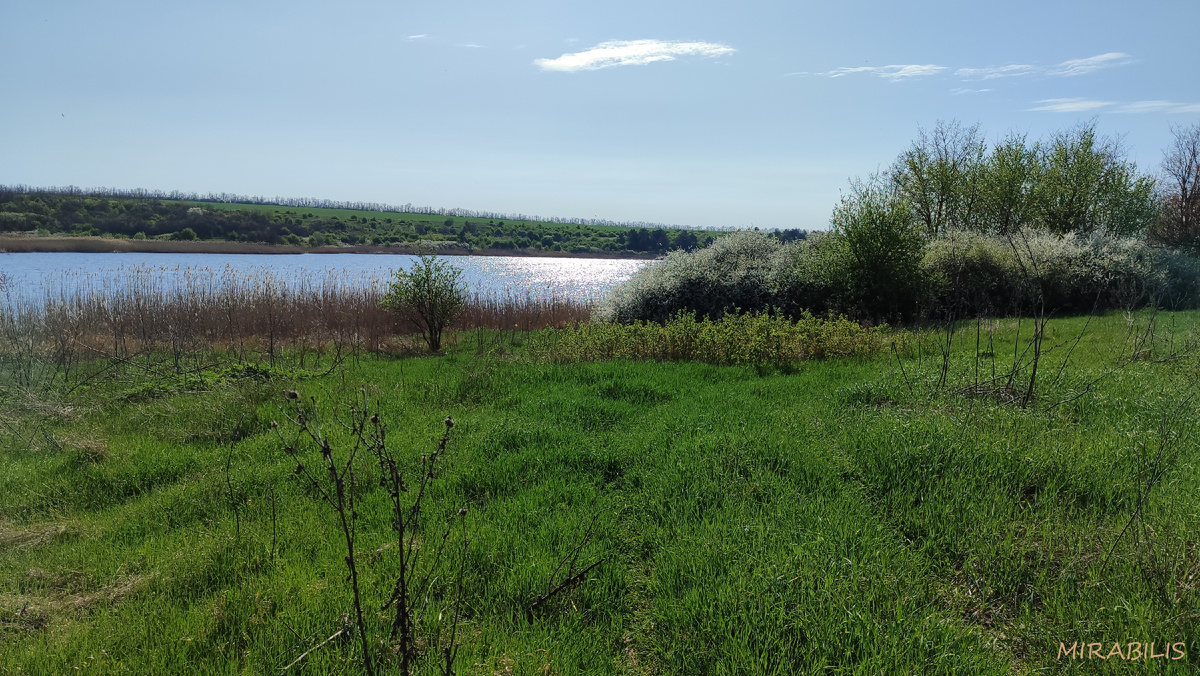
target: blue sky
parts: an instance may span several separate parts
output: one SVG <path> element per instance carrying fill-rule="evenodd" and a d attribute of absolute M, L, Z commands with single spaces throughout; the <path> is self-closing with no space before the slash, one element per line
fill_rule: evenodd
<path fill-rule="evenodd" d="M 823 228 L 848 178 L 887 166 L 922 126 L 952 118 L 981 125 L 992 139 L 1012 130 L 1036 137 L 1093 117 L 1102 133 L 1122 136 L 1138 166 L 1156 170 L 1172 124 L 1200 121 L 1200 51 L 1195 42 L 1200 2 L 623 2 L 234 3 L 68 2 L 5 0 L 0 15 L 0 183 L 156 188 L 403 203 L 507 212 L 722 226 Z"/>

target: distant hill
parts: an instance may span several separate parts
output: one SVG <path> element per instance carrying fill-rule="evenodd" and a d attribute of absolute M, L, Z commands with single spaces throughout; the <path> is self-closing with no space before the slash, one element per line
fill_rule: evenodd
<path fill-rule="evenodd" d="M 23 232 L 142 239 L 205 240 L 325 247 L 342 245 L 413 246 L 425 243 L 438 248 L 456 247 L 468 250 L 626 254 L 658 254 L 674 249 L 695 249 L 730 231 L 718 229 L 699 229 L 643 223 L 582 222 L 552 221 L 490 213 L 432 209 L 308 199 L 273 200 L 233 195 L 203 195 L 135 190 L 81 190 L 74 188 L 33 188 L 26 186 L 0 186 L 0 232 Z M 797 239 L 808 233 L 798 231 L 777 231 L 780 239 Z"/>

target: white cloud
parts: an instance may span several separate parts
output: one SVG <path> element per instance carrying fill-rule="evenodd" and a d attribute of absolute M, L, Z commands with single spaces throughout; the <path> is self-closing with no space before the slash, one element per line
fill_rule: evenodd
<path fill-rule="evenodd" d="M 1079 98 L 1057 98 L 1034 101 L 1035 104 L 1044 104 L 1026 110 L 1031 111 L 1042 111 L 1063 113 L 1080 112 L 1095 110 L 1113 105 L 1113 102 L 1095 100 Z"/>
<path fill-rule="evenodd" d="M 869 74 L 895 81 L 910 78 L 932 75 L 948 69 L 947 67 L 930 64 L 919 65 L 915 64 L 892 65 L 873 67 L 864 66 L 854 67 L 840 67 L 829 71 L 814 73 L 801 72 L 788 75 L 815 75 L 825 77 L 835 78 L 853 74 Z"/>
<path fill-rule="evenodd" d="M 990 88 L 973 89 L 963 88 L 956 88 L 949 91 L 954 95 L 973 94 L 990 92 L 994 90 Z"/>
<path fill-rule="evenodd" d="M 459 46 L 469 48 L 480 49 L 485 48 L 484 46 L 472 43 L 466 43 L 458 45 Z"/>
<path fill-rule="evenodd" d="M 419 34 L 407 36 L 406 40 L 416 40 L 428 38 L 428 34 Z"/>
<path fill-rule="evenodd" d="M 985 80 L 1007 77 L 1015 77 L 1033 74 L 1039 70 L 1036 66 L 1025 64 L 1011 64 L 1003 66 L 979 68 L 961 68 L 955 71 L 955 75 L 961 78 Z"/>
<path fill-rule="evenodd" d="M 721 43 L 648 40 L 608 41 L 581 52 L 567 53 L 555 59 L 537 59 L 533 63 L 543 70 L 570 72 L 585 70 L 596 70 L 615 66 L 642 65 L 660 61 L 670 61 L 679 56 L 697 56 L 710 57 L 731 54 L 737 50 Z"/>
<path fill-rule="evenodd" d="M 1090 57 L 1065 61 L 1058 65 L 1047 70 L 1047 74 L 1054 75 L 1072 76 L 1090 73 L 1105 68 L 1129 63 L 1130 59 L 1128 54 L 1117 52 L 1111 52 Z"/>

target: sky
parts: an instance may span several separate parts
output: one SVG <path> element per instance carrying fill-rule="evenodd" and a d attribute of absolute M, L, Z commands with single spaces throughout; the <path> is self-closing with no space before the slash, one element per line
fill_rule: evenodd
<path fill-rule="evenodd" d="M 951 119 L 979 125 L 992 142 L 1012 131 L 1037 138 L 1092 120 L 1102 134 L 1121 137 L 1131 159 L 1147 172 L 1157 171 L 1172 126 L 1200 121 L 1199 3 L 1195 0 L 1124 2 L 797 2 L 631 2 L 575 3 L 519 0 L 504 2 L 79 2 L 7 0 L 0 4 L 0 184 L 100 186 L 379 202 L 526 214 L 725 227 L 822 229 L 850 178 L 886 168 L 923 128 Z"/>

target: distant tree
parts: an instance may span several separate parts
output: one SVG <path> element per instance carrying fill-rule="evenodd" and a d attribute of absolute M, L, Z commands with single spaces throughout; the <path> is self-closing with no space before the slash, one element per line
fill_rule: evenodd
<path fill-rule="evenodd" d="M 689 231 L 684 231 L 679 233 L 675 239 L 675 247 L 685 249 L 683 250 L 691 251 L 695 249 L 699 242 L 697 236 L 693 233 Z"/>
<path fill-rule="evenodd" d="M 781 243 L 785 243 L 798 240 L 805 240 L 808 236 L 808 231 L 801 229 L 784 229 L 780 230 L 777 230 L 772 233 Z"/>
<path fill-rule="evenodd" d="M 171 238 L 176 240 L 193 241 L 197 239 L 197 236 L 195 232 L 192 228 L 188 227 L 181 230 L 173 234 Z"/>

